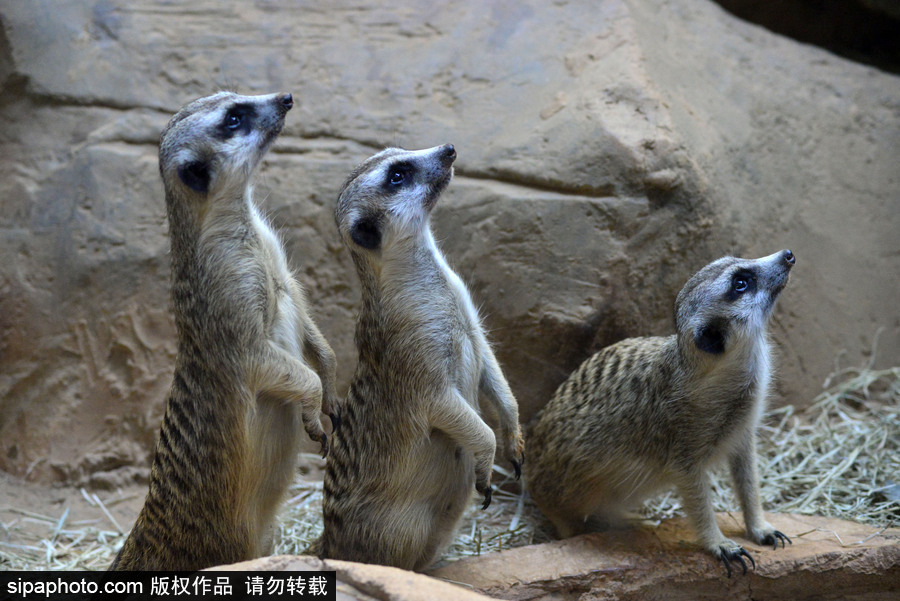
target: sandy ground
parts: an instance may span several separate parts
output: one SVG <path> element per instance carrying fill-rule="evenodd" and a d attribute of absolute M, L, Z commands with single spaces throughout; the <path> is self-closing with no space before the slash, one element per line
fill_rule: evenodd
<path fill-rule="evenodd" d="M 131 529 L 144 501 L 147 491 L 147 484 L 135 484 L 121 487 L 114 490 L 91 490 L 67 486 L 55 486 L 30 482 L 0 471 L 0 569 L 105 569 Z M 314 453 L 302 453 L 298 467 L 298 481 L 321 481 L 324 476 L 324 460 Z"/>
<path fill-rule="evenodd" d="M 75 556 L 67 556 L 66 548 L 81 536 L 80 547 L 89 547 L 92 540 L 111 544 L 96 545 L 96 555 L 76 567 L 101 569 L 112 560 L 112 551 L 130 529 L 141 507 L 147 490 L 146 485 L 134 485 L 114 491 L 91 491 L 68 487 L 57 487 L 28 482 L 0 471 L 0 569 L 10 569 L 10 554 L 27 559 L 28 568 L 45 569 L 75 560 Z M 16 561 L 16 568 L 21 568 L 21 563 Z M 51 560 L 47 560 L 49 547 Z"/>

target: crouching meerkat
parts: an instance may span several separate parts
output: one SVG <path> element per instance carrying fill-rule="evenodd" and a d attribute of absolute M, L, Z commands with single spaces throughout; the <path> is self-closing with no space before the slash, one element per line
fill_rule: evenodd
<path fill-rule="evenodd" d="M 274 514 L 295 474 L 302 428 L 327 451 L 327 438 L 320 422 L 320 410 L 335 411 L 335 360 L 333 352 L 309 316 L 303 290 L 290 271 L 281 242 L 254 205 L 251 181 L 257 166 L 281 130 L 293 102 L 290 94 L 243 96 L 222 92 L 187 104 L 173 117 L 161 135 L 159 154 L 170 231 L 173 287 L 172 296 L 178 343 L 175 371 L 152 466 L 148 497 L 111 570 L 195 570 L 257 557 L 269 552 Z"/>
<path fill-rule="evenodd" d="M 430 229 L 430 212 L 450 180 L 456 153 L 451 144 L 419 151 L 389 148 L 371 157 L 354 170 L 341 189 L 336 208 L 336 221 L 342 240 L 349 249 L 362 285 L 362 305 L 356 328 L 358 364 L 346 399 L 340 409 L 341 427 L 334 439 L 324 478 L 324 533 L 310 548 L 320 556 L 421 570 L 429 566 L 449 543 L 475 486 L 487 507 L 491 498 L 490 480 L 497 445 L 519 475 L 524 451 L 516 402 L 487 339 L 467 289 L 442 256 Z M 479 414 L 479 391 L 491 403 L 499 418 L 498 439 Z"/>
<path fill-rule="evenodd" d="M 790 540 L 765 521 L 759 498 L 756 445 L 756 432 L 764 407 L 770 380 L 770 346 L 765 329 L 777 297 L 786 284 L 796 259 L 789 249 L 755 260 L 726 257 L 711 263 L 695 274 L 678 294 L 675 306 L 676 334 L 668 337 L 631 338 L 608 346 L 587 360 L 565 381 L 529 426 L 529 461 L 525 481 L 535 501 L 564 538 L 619 521 L 626 511 L 662 489 L 674 484 L 682 498 L 686 512 L 703 546 L 723 563 L 731 576 L 731 561 L 737 560 L 747 572 L 743 557 L 753 558 L 737 543 L 725 537 L 717 526 L 711 499 L 709 470 L 722 461 L 728 462 L 743 512 L 748 536 L 754 543 L 776 545 Z"/>

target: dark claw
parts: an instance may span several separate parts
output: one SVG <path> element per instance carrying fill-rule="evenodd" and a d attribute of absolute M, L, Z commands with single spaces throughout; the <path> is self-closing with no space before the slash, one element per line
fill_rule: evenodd
<path fill-rule="evenodd" d="M 767 543 L 772 542 L 773 544 L 773 550 L 777 550 L 777 546 L 780 539 L 782 544 L 782 548 L 785 548 L 785 541 L 792 544 L 791 539 L 781 532 L 776 530 L 763 542 Z"/>
<path fill-rule="evenodd" d="M 336 434 L 340 429 L 341 425 L 341 419 L 339 414 L 336 410 L 335 412 L 329 414 L 330 419 L 332 424 L 332 435 Z"/>
<path fill-rule="evenodd" d="M 328 442 L 326 434 L 323 432 L 320 439 L 322 457 L 325 458 L 328 454 Z"/>
<path fill-rule="evenodd" d="M 720 558 L 720 559 L 724 564 L 726 568 L 727 572 L 727 576 L 730 580 L 732 574 L 731 565 L 730 567 L 730 562 L 726 555 L 723 554 Z"/>
<path fill-rule="evenodd" d="M 519 480 L 521 476 L 521 465 L 517 460 L 513 459 L 511 462 L 513 466 L 515 474 L 515 480 Z"/>
<path fill-rule="evenodd" d="M 485 498 L 482 506 L 482 510 L 486 510 L 490 506 L 492 497 L 492 489 L 489 485 L 485 492 Z"/>
<path fill-rule="evenodd" d="M 747 557 L 750 561 L 753 568 L 756 570 L 755 561 L 751 555 L 746 550 L 741 547 L 738 551 L 727 551 L 723 550 L 721 559 L 725 565 L 728 574 L 728 578 L 730 578 L 732 573 L 730 562 L 732 560 L 736 560 L 741 564 L 743 573 L 745 576 L 747 573 L 747 565 L 743 558 L 743 557 Z"/>
<path fill-rule="evenodd" d="M 743 575 L 746 575 L 747 571 L 747 567 L 745 562 L 741 556 L 742 555 L 738 555 L 736 558 L 739 563 L 740 563 L 742 567 L 742 571 Z"/>

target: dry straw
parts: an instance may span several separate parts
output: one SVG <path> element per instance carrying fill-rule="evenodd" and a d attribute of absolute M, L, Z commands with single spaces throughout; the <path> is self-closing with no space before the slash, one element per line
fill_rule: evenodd
<path fill-rule="evenodd" d="M 769 412 L 759 433 L 761 496 L 766 511 L 827 515 L 887 528 L 900 522 L 900 367 L 875 371 L 871 363 L 863 368 L 838 369 L 825 383 L 826 391 L 818 396 L 807 410 L 797 413 L 791 405 Z M 21 508 L 6 508 L 2 515 L 15 516 L 6 523 L 0 522 L 0 569 L 106 569 L 124 539 L 107 506 L 124 499 L 117 496 L 103 502 L 99 497 L 82 491 L 87 501 L 101 510 L 107 519 L 84 522 L 69 522 L 67 508 L 60 517 L 43 516 Z M 481 511 L 475 502 L 465 517 L 457 537 L 444 557 L 444 561 L 550 540 L 547 523 L 505 468 L 494 466 L 500 480 L 489 510 Z M 302 553 L 321 531 L 322 481 L 298 480 L 291 490 L 280 524 L 275 553 Z M 672 492 L 648 501 L 641 510 L 646 519 L 659 520 L 681 514 L 680 499 Z M 713 480 L 716 509 L 726 511 L 738 510 L 726 474 L 720 473 Z"/>
<path fill-rule="evenodd" d="M 873 359 L 863 368 L 838 369 L 825 381 L 825 389 L 806 411 L 796 412 L 792 405 L 769 411 L 759 432 L 761 499 L 766 511 L 823 515 L 848 519 L 884 528 L 900 523 L 900 367 L 882 370 L 872 370 Z M 488 510 L 483 511 L 474 504 L 466 514 L 458 535 L 445 555 L 444 561 L 550 540 L 551 527 L 506 469 L 495 465 L 495 471 L 502 479 Z M 282 523 L 277 553 L 300 553 L 321 531 L 321 482 L 297 484 Z M 640 512 L 648 520 L 657 521 L 683 514 L 679 497 L 673 491 L 647 501 Z M 720 471 L 713 476 L 714 504 L 718 511 L 738 511 L 737 499 L 732 493 L 728 475 Z"/>

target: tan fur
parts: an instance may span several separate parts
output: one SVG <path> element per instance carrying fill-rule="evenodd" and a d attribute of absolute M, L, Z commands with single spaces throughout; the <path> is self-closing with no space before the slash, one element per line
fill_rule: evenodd
<path fill-rule="evenodd" d="M 110 569 L 121 570 L 193 570 L 254 558 L 270 551 L 272 521 L 286 489 L 294 478 L 302 428 L 327 451 L 327 441 L 319 419 L 320 410 L 334 411 L 334 354 L 308 314 L 303 289 L 290 272 L 281 243 L 253 204 L 251 180 L 256 167 L 280 131 L 292 102 L 290 95 L 244 96 L 224 92 L 189 103 L 174 116 L 160 138 L 160 168 L 165 188 L 172 251 L 173 305 L 179 341 L 175 372 L 152 468 L 148 495 L 133 529 Z"/>
<path fill-rule="evenodd" d="M 491 349 L 469 294 L 459 277 L 449 268 L 433 239 L 429 223 L 430 212 L 451 177 L 455 151 L 451 145 L 419 151 L 386 150 L 370 158 L 351 174 L 341 191 L 335 214 L 340 235 L 349 249 L 362 284 L 363 298 L 355 335 L 360 359 L 346 400 L 341 408 L 341 422 L 327 466 L 324 485 L 324 533 L 312 548 L 320 556 L 422 570 L 432 563 L 454 536 L 459 519 L 471 498 L 473 484 L 489 504 L 491 471 L 497 444 L 519 472 L 524 447 L 518 423 L 518 407 Z M 479 390 L 499 415 L 498 437 L 479 415 Z"/>
<path fill-rule="evenodd" d="M 605 348 L 587 360 L 563 383 L 528 428 L 530 455 L 525 477 L 532 496 L 563 537 L 614 524 L 650 495 L 675 485 L 703 546 L 726 564 L 730 575 L 730 561 L 750 557 L 739 544 L 724 537 L 716 524 L 710 494 L 709 470 L 719 462 L 728 461 L 745 518 L 748 537 L 758 544 L 774 544 L 787 538 L 764 520 L 758 493 L 756 433 L 770 381 L 770 351 L 765 326 L 776 298 L 786 283 L 795 258 L 786 250 L 754 261 L 725 256 L 691 277 L 676 300 L 676 336 L 627 339 Z M 739 292 L 741 277 L 754 289 Z"/>

